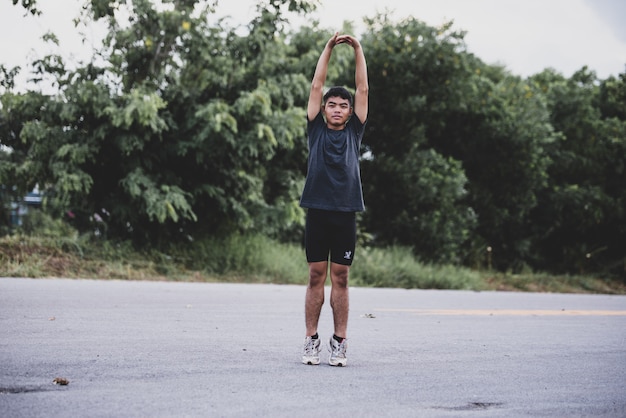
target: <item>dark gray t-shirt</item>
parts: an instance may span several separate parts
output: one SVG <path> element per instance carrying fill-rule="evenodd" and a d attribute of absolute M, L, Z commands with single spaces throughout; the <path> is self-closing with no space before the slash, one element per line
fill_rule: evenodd
<path fill-rule="evenodd" d="M 309 152 L 307 177 L 299 205 L 306 208 L 348 212 L 364 211 L 364 205 L 359 165 L 360 147 L 364 132 L 365 125 L 354 114 L 350 119 L 343 130 L 336 131 L 328 128 L 321 112 L 311 121 L 307 121 L 308 142 Z"/>

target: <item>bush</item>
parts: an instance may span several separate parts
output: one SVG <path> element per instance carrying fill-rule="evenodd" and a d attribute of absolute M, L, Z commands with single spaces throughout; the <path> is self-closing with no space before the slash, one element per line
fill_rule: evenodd
<path fill-rule="evenodd" d="M 235 234 L 225 238 L 213 238 L 191 243 L 183 247 L 179 246 L 171 250 L 175 259 L 185 264 L 187 268 L 203 271 L 210 274 L 217 275 L 229 276 L 233 279 L 238 278 L 243 281 L 300 284 L 306 283 L 308 271 L 303 249 L 296 245 L 279 243 L 261 235 L 249 235 Z"/>
<path fill-rule="evenodd" d="M 407 247 L 394 246 L 385 249 L 377 248 L 361 248 L 356 254 L 354 266 L 351 270 L 351 281 L 354 285 L 380 287 L 400 288 L 447 289 L 475 289 L 480 287 L 481 279 L 479 273 L 468 269 L 447 265 L 427 265 L 416 260 L 411 249 Z"/>
<path fill-rule="evenodd" d="M 0 238 L 0 277 L 54 277 L 135 280 L 165 280 L 176 281 L 265 283 L 306 285 L 308 281 L 308 269 L 303 249 L 299 245 L 279 243 L 261 235 L 236 235 L 176 245 L 165 250 L 154 248 L 138 249 L 129 242 L 117 242 L 94 238 L 92 233 L 73 238 L 49 238 L 16 234 Z M 472 270 L 455 266 L 423 264 L 415 258 L 411 249 L 406 247 L 372 248 L 360 245 L 350 276 L 350 286 L 401 288 L 495 290 L 547 292 L 626 294 L 626 286 L 622 283 L 589 276 L 555 276 L 538 273 L 529 273 L 514 275 Z"/>
<path fill-rule="evenodd" d="M 22 233 L 26 235 L 48 238 L 76 238 L 78 234 L 76 230 L 61 219 L 55 219 L 45 212 L 41 210 L 31 208 L 25 216 L 23 217 L 22 224 L 17 230 L 18 233 Z"/>

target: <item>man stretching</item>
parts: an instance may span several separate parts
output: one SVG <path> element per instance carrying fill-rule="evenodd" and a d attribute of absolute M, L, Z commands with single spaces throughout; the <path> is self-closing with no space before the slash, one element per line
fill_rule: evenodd
<path fill-rule="evenodd" d="M 364 210 L 359 164 L 360 148 L 368 113 L 368 82 L 366 61 L 360 42 L 352 36 L 335 33 L 326 44 L 318 60 L 311 85 L 307 111 L 307 125 L 309 156 L 307 176 L 300 203 L 302 207 L 307 208 L 305 235 L 306 256 L 309 266 L 309 280 L 305 300 L 305 314 L 306 336 L 302 360 L 304 364 L 316 365 L 320 363 L 321 342 L 317 332 L 319 318 L 325 295 L 324 285 L 328 274 L 330 257 L 330 276 L 331 282 L 330 303 L 333 312 L 334 334 L 330 339 L 330 351 L 329 364 L 333 366 L 345 366 L 347 362 L 346 354 L 347 342 L 347 324 L 349 308 L 348 285 L 349 270 L 354 257 L 356 242 L 356 212 Z M 356 88 L 354 98 L 348 90 L 342 87 L 332 87 L 323 95 L 329 61 L 334 47 L 340 44 L 347 44 L 353 48 L 355 55 L 355 82 Z"/>

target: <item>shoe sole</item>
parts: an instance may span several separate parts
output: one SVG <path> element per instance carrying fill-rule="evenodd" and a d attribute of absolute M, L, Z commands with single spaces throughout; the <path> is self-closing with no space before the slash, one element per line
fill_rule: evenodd
<path fill-rule="evenodd" d="M 320 360 L 319 359 L 315 360 L 311 359 L 304 359 L 303 357 L 302 363 L 306 365 L 318 365 L 320 364 Z"/>

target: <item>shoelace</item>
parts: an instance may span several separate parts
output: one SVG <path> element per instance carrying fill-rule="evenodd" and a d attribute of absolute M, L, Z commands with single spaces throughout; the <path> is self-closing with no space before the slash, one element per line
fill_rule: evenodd
<path fill-rule="evenodd" d="M 337 345 L 331 343 L 331 347 L 332 355 L 336 357 L 345 357 L 346 348 L 347 344 L 345 338 L 341 343 L 337 343 Z"/>
<path fill-rule="evenodd" d="M 308 355 L 312 355 L 317 353 L 318 351 L 316 345 L 316 341 L 318 341 L 311 338 L 307 338 L 304 348 L 306 354 Z"/>

